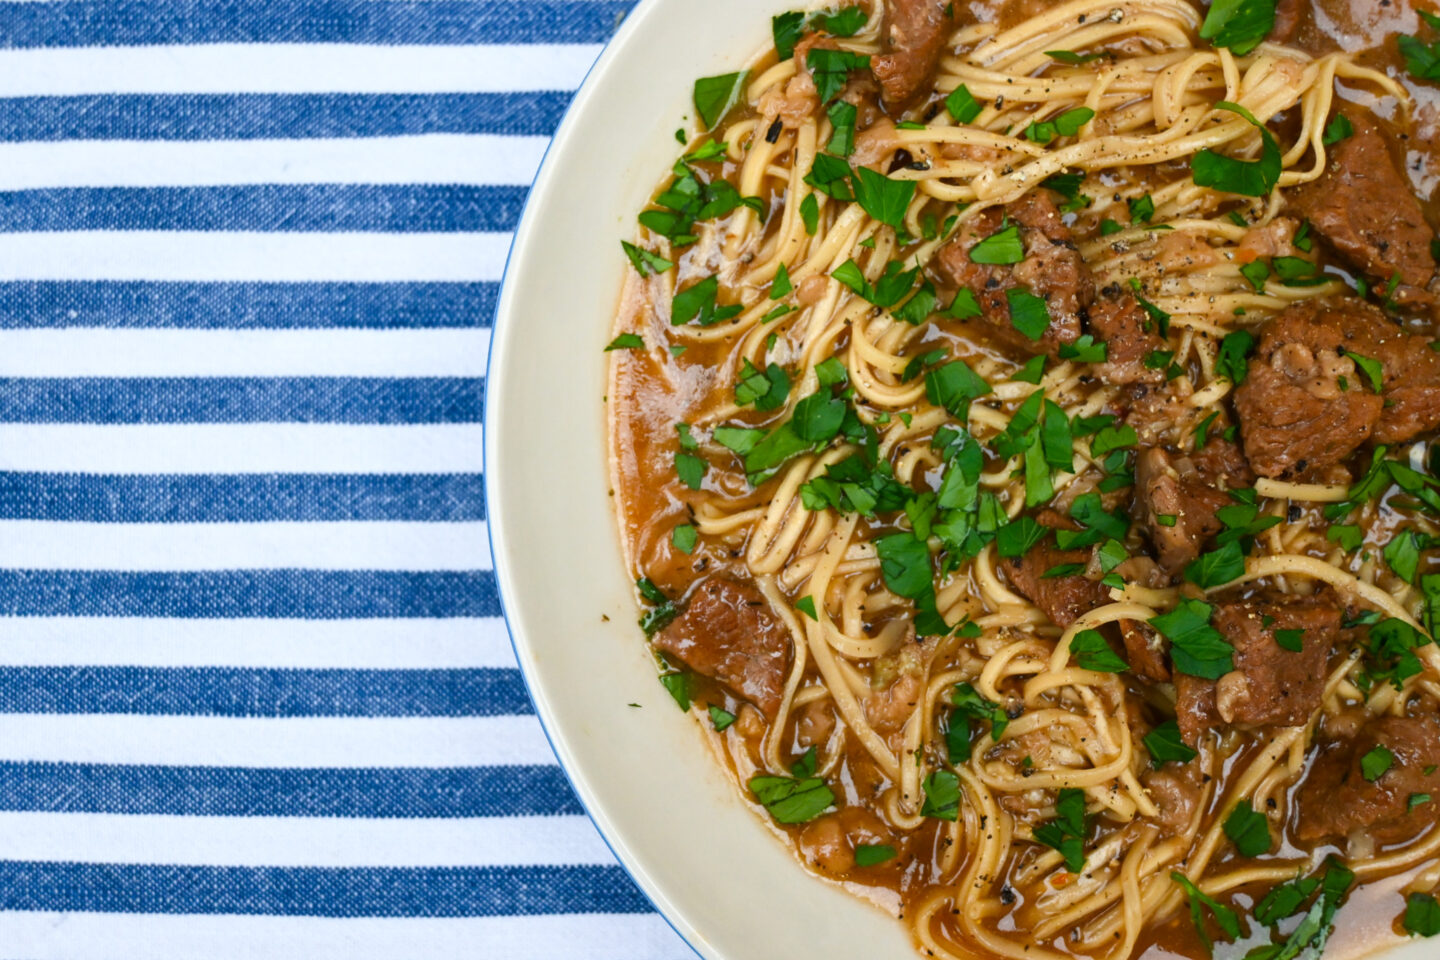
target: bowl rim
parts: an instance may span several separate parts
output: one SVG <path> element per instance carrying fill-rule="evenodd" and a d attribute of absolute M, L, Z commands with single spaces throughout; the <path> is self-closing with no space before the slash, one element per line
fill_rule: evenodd
<path fill-rule="evenodd" d="M 654 877 L 640 867 L 628 843 L 604 815 L 588 784 L 579 779 L 564 740 L 553 731 L 550 706 L 528 668 L 513 623 L 510 579 L 502 568 L 496 546 L 508 537 L 506 522 L 488 509 L 495 500 L 495 472 L 489 468 L 498 458 L 498 432 L 494 423 L 499 405 L 489 401 L 502 391 L 493 390 L 498 368 L 495 361 L 517 323 L 503 320 L 514 308 L 515 296 L 512 268 L 533 241 L 534 219 L 531 215 L 537 197 L 542 196 L 555 170 L 553 159 L 570 139 L 578 117 L 597 94 L 592 78 L 605 71 L 659 6 L 662 0 L 637 0 L 586 71 L 546 145 L 534 178 L 529 185 L 506 256 L 492 321 L 490 343 L 485 366 L 485 402 L 482 420 L 482 488 L 487 508 L 486 537 L 494 571 L 501 618 L 527 694 L 535 709 L 540 728 L 566 782 L 607 849 L 653 910 L 695 956 L 718 960 L 718 956 L 702 951 L 671 915 L 673 908 Z"/>

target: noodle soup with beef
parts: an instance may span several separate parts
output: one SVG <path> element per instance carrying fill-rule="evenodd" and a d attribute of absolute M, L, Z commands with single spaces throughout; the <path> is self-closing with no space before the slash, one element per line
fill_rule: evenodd
<path fill-rule="evenodd" d="M 740 789 L 810 869 L 901 916 L 924 956 L 969 958 L 1172 957 L 1264 960 L 1351 955 L 1440 930 L 1440 653 L 1431 637 L 1440 613 L 1440 485 L 1431 448 L 1440 419 L 1434 184 L 1440 19 L 1399 1 L 1269 0 L 1096 2 L 878 2 L 776 15 L 773 48 L 743 71 L 695 82 L 696 117 L 625 252 L 631 263 L 611 348 L 610 427 L 618 517 L 662 683 L 695 715 Z"/>

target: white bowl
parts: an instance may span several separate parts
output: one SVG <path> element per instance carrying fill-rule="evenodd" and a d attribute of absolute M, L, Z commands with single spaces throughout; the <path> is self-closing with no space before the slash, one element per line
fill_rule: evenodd
<path fill-rule="evenodd" d="M 500 595 L 518 658 L 544 728 L 581 801 L 625 868 L 679 934 L 707 960 L 764 960 L 780 956 L 909 960 L 917 954 L 900 922 L 806 872 L 747 805 L 706 748 L 694 720 L 680 712 L 659 683 L 637 626 L 633 587 L 623 563 L 608 487 L 605 354 L 626 263 L 618 242 L 633 237 L 636 217 L 678 153 L 673 132 L 693 115 L 693 79 L 738 70 L 768 45 L 770 17 L 794 5 L 780 0 L 645 0 L 633 11 L 589 74 L 549 149 L 514 239 L 495 321 L 488 375 L 484 441 L 489 528 Z M 1386 960 L 1434 960 L 1434 941 L 1388 954 Z"/>

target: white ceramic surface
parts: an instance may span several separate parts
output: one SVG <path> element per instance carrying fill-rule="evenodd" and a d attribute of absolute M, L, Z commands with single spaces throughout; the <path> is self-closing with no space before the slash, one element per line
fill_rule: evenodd
<path fill-rule="evenodd" d="M 618 243 L 634 234 L 634 218 L 677 154 L 673 132 L 693 111 L 689 96 L 694 78 L 738 70 L 769 42 L 769 17 L 789 7 L 783 0 L 642 0 L 600 58 L 572 105 L 545 159 L 514 242 L 496 317 L 488 379 L 484 442 L 489 526 L 500 593 L 518 656 L 544 727 L 581 800 L 625 867 L 680 934 L 707 960 L 798 958 L 908 960 L 916 955 L 905 930 L 888 916 L 805 872 L 744 804 L 705 748 L 695 722 L 678 711 L 659 683 L 637 628 L 632 586 L 623 567 L 608 493 L 604 354 L 626 262 Z M 1440 950 L 1432 941 L 1385 955 L 1387 960 L 1434 960 Z"/>

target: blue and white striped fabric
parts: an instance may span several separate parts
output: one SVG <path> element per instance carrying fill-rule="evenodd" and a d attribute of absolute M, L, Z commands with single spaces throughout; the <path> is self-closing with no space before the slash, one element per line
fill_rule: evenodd
<path fill-rule="evenodd" d="M 574 89 L 629 5 L 607 0 L 96 0 L 92 2 L 0 2 L 0 713 L 0 956 L 37 960 L 484 958 L 488 960 L 683 960 L 691 955 L 616 866 L 555 765 L 521 683 L 498 610 L 481 493 L 481 417 L 491 314 L 509 240 L 539 158 Z"/>

